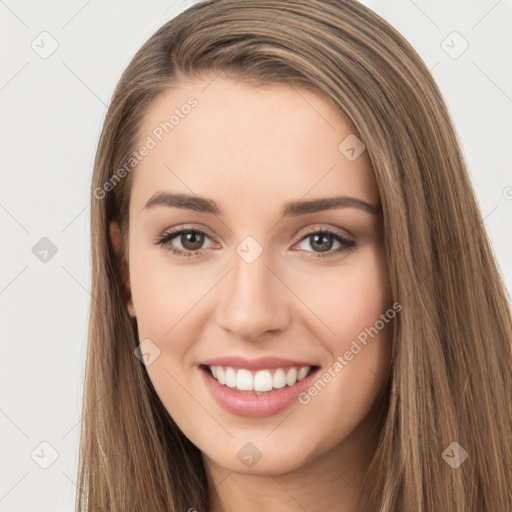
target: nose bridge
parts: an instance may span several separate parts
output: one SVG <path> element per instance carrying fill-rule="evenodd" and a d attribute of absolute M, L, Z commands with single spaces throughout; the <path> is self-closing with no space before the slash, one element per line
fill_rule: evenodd
<path fill-rule="evenodd" d="M 233 259 L 233 267 L 226 279 L 225 286 L 222 291 L 223 296 L 218 304 L 217 319 L 222 327 L 243 338 L 254 339 L 267 331 L 276 331 L 285 327 L 289 319 L 288 302 L 282 289 L 284 285 L 280 281 L 269 268 L 271 261 L 270 252 L 265 249 L 251 237 L 247 237 L 236 249 Z"/>

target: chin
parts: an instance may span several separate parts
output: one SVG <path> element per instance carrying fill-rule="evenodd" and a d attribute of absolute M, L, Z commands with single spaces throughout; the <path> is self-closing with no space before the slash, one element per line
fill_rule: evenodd
<path fill-rule="evenodd" d="M 215 464 L 227 470 L 239 473 L 267 476 L 269 473 L 276 476 L 292 472 L 299 469 L 309 460 L 308 453 L 312 453 L 314 449 L 309 450 L 299 443 L 286 443 L 281 439 L 265 439 L 269 431 L 265 430 L 253 435 L 241 435 L 229 440 L 229 445 L 223 444 L 221 448 L 218 444 L 210 449 L 202 450 L 204 456 Z"/>

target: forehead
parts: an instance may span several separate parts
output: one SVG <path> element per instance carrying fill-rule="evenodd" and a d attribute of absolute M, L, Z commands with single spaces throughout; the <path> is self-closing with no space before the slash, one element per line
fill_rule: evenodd
<path fill-rule="evenodd" d="M 379 195 L 372 166 L 365 150 L 355 160 L 347 158 L 345 141 L 357 141 L 357 131 L 349 119 L 335 108 L 320 94 L 304 88 L 283 84 L 252 86 L 220 76 L 211 75 L 203 79 L 184 82 L 156 98 L 147 110 L 140 127 L 137 148 L 149 147 L 135 168 L 130 201 L 134 209 L 142 209 L 148 198 L 158 191 L 174 191 L 215 197 L 220 203 L 252 202 L 264 196 L 266 206 L 275 200 L 276 208 L 286 201 L 305 196 L 309 198 L 338 194 L 355 196 L 374 204 L 379 203 Z"/>

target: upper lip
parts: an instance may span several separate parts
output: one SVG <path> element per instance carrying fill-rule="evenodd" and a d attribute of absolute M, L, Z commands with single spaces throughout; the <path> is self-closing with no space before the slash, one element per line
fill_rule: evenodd
<path fill-rule="evenodd" d="M 226 366 L 240 369 L 240 368 L 252 370 L 295 367 L 299 368 L 307 366 L 316 366 L 310 362 L 302 361 L 270 356 L 266 356 L 250 359 L 239 356 L 225 356 L 204 361 L 200 364 L 208 366 Z"/>

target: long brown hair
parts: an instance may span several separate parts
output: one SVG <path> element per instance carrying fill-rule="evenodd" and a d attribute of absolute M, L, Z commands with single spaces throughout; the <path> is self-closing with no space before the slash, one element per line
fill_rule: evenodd
<path fill-rule="evenodd" d="M 138 51 L 119 81 L 106 117 L 96 157 L 91 193 L 92 293 L 80 451 L 77 511 L 208 511 L 208 489 L 201 453 L 182 433 L 163 406 L 134 350 L 139 344 L 136 321 L 127 314 L 123 270 L 127 264 L 128 210 L 132 170 L 119 180 L 119 171 L 136 148 L 141 120 L 154 98 L 183 80 L 218 72 L 259 85 L 282 83 L 316 90 L 354 123 L 371 159 L 381 196 L 385 242 L 393 298 L 403 306 L 395 321 L 391 375 L 387 388 L 386 412 L 376 453 L 366 478 L 372 511 L 510 512 L 512 505 L 512 323 L 510 305 L 494 259 L 456 135 L 440 91 L 422 60 L 408 42 L 386 21 L 354 0 L 216 0 L 199 2 L 161 27 Z M 118 259 L 109 238 L 109 222 L 117 219 L 122 227 L 123 253 Z M 468 458 L 455 468 L 449 459 L 466 453 Z"/>

